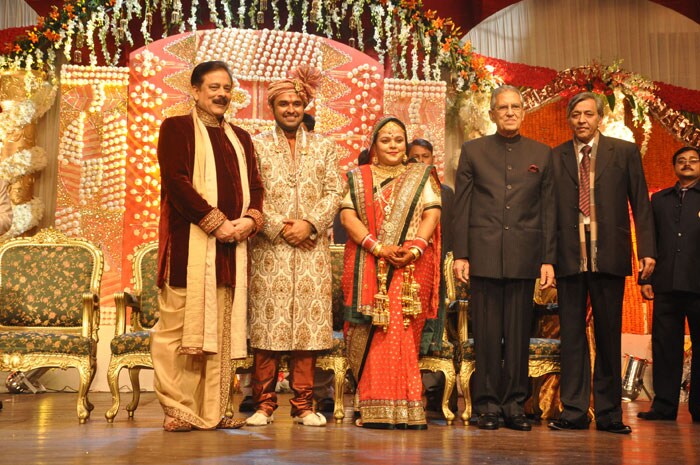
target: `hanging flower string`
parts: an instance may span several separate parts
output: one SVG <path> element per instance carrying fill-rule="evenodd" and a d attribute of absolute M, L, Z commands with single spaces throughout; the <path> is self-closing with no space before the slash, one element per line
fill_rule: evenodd
<path fill-rule="evenodd" d="M 641 152 L 645 154 L 651 133 L 652 123 L 650 118 L 652 114 L 678 139 L 697 147 L 700 143 L 700 129 L 696 114 L 686 111 L 700 109 L 700 92 L 645 80 L 641 75 L 622 70 L 620 60 L 608 66 L 595 62 L 588 66 L 568 69 L 560 72 L 547 68 L 507 62 L 499 59 L 484 57 L 474 53 L 472 61 L 483 60 L 487 69 L 495 76 L 493 80 L 520 87 L 523 91 L 525 107 L 530 111 L 558 98 L 567 99 L 581 91 L 592 91 L 602 96 L 605 103 L 613 112 L 622 99 L 628 103 L 634 125 L 643 129 L 644 139 L 641 144 Z M 483 134 L 490 129 L 487 111 L 474 111 L 480 100 L 470 93 L 464 92 L 458 95 L 453 110 L 459 117 L 466 136 L 471 138 L 475 134 Z M 664 97 L 669 95 L 674 96 L 667 101 Z"/>
<path fill-rule="evenodd" d="M 456 77 L 452 83 L 459 90 L 490 90 L 494 84 L 481 59 L 475 59 L 470 44 L 460 45 L 461 31 L 449 18 L 442 18 L 433 10 L 424 11 L 421 0 L 241 0 L 234 12 L 229 2 L 222 0 L 191 0 L 190 8 L 184 9 L 181 0 L 152 0 L 146 3 L 135 0 L 65 0 L 60 8 L 54 5 L 46 17 L 40 17 L 35 25 L 10 42 L 0 43 L 0 69 L 39 69 L 53 72 L 57 51 L 62 51 L 68 60 L 78 64 L 83 62 L 82 48 L 87 47 L 86 57 L 92 66 L 104 64 L 115 66 L 119 60 L 125 45 L 133 46 L 135 42 L 131 30 L 141 35 L 144 43 L 152 42 L 151 25 L 157 17 L 163 25 L 163 36 L 188 30 L 195 31 L 208 10 L 210 22 L 216 27 L 261 28 L 269 21 L 278 29 L 307 31 L 334 39 L 347 37 L 348 27 L 351 35 L 349 43 L 363 50 L 368 46 L 373 48 L 396 78 L 409 79 L 440 80 L 444 69 L 452 70 Z M 365 28 L 371 24 L 373 40 L 365 41 Z M 281 10 L 286 10 L 287 20 L 283 26 L 280 22 Z"/>

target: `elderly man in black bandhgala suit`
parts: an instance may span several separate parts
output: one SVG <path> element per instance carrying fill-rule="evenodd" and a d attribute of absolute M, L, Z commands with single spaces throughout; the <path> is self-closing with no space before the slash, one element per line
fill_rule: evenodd
<path fill-rule="evenodd" d="M 586 92 L 575 95 L 568 104 L 567 115 L 574 138 L 553 149 L 557 205 L 557 283 L 561 334 L 561 399 L 564 409 L 560 419 L 550 422 L 548 426 L 556 430 L 587 429 L 589 424 L 588 412 L 590 401 L 590 360 L 586 329 L 587 300 L 589 296 L 593 314 L 596 354 L 593 378 L 594 401 L 597 429 L 620 434 L 630 434 L 631 428 L 622 422 L 621 393 L 621 341 L 622 311 L 625 277 L 632 274 L 632 245 L 628 203 L 631 207 L 636 227 L 637 249 L 641 274 L 646 279 L 653 270 L 655 262 L 654 226 L 640 152 L 635 144 L 600 134 L 598 128 L 603 116 L 602 101 L 595 93 Z"/>
<path fill-rule="evenodd" d="M 453 270 L 457 279 L 466 283 L 470 278 L 471 308 L 476 360 L 473 395 L 473 405 L 480 429 L 498 429 L 500 416 L 504 417 L 506 427 L 526 431 L 532 429 L 524 414 L 524 405 L 528 391 L 528 367 L 529 337 L 533 308 L 533 294 L 536 278 L 540 278 L 542 288 L 553 286 L 556 239 L 555 234 L 555 205 L 551 148 L 519 134 L 524 114 L 522 97 L 518 89 L 511 86 L 502 86 L 492 93 L 490 116 L 497 127 L 496 134 L 469 141 L 463 145 L 456 177 L 453 211 L 453 248 L 455 260 Z"/>

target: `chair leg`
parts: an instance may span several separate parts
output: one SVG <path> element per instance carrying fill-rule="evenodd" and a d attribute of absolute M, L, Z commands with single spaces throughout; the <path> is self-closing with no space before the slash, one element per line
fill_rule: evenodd
<path fill-rule="evenodd" d="M 90 379 L 88 385 L 88 391 L 86 394 L 85 401 L 85 405 L 88 410 L 88 411 L 92 412 L 94 410 L 94 406 L 89 400 L 89 388 L 91 385 L 95 377 L 97 371 L 96 368 L 96 363 L 91 363 L 91 372 Z"/>
<path fill-rule="evenodd" d="M 87 395 L 90 387 L 91 382 L 94 376 L 93 362 L 86 358 L 82 358 L 76 367 L 78 369 L 80 381 L 79 384 L 77 404 L 77 413 L 80 425 L 86 423 L 90 415 L 90 405 L 87 399 Z"/>
<path fill-rule="evenodd" d="M 134 412 L 137 408 L 140 400 L 140 379 L 139 377 L 141 369 L 140 367 L 129 368 L 129 375 L 132 386 L 132 398 L 131 402 L 127 405 L 126 409 L 128 413 L 129 418 L 133 418 Z"/>
<path fill-rule="evenodd" d="M 441 405 L 442 412 L 448 425 L 451 425 L 455 417 L 454 413 L 449 408 L 449 401 L 456 382 L 456 374 L 454 368 L 453 361 L 451 360 L 429 357 L 421 357 L 419 360 L 419 368 L 423 371 L 427 371 L 435 373 L 442 373 L 445 379 L 445 381 Z"/>
<path fill-rule="evenodd" d="M 118 383 L 119 374 L 122 367 L 111 358 L 107 373 L 107 379 L 112 399 L 112 404 L 105 414 L 105 418 L 109 423 L 113 422 L 114 418 L 118 412 L 120 403 L 120 395 Z"/>
<path fill-rule="evenodd" d="M 235 396 L 235 392 L 238 387 L 238 382 L 236 374 L 237 368 L 232 369 L 230 386 L 229 387 L 229 394 L 226 408 L 225 413 L 225 417 L 230 418 L 234 417 L 235 402 L 234 404 Z"/>
<path fill-rule="evenodd" d="M 475 370 L 475 361 L 463 361 L 461 362 L 459 375 L 460 383 L 464 397 L 465 405 L 465 409 L 461 417 L 465 425 L 468 425 L 470 419 L 472 414 L 472 405 L 470 389 L 469 385 L 471 377 Z"/>
<path fill-rule="evenodd" d="M 450 363 L 450 369 L 441 370 L 445 378 L 445 383 L 442 401 L 442 410 L 446 420 L 447 425 L 452 425 L 455 417 L 454 413 L 450 410 L 449 405 L 449 401 L 456 383 L 456 375 L 451 360 Z"/>
<path fill-rule="evenodd" d="M 226 408 L 224 413 L 226 417 L 233 418 L 235 409 L 235 393 L 238 381 L 237 380 L 236 375 L 239 370 L 252 369 L 254 362 L 253 356 L 250 355 L 243 359 L 233 359 L 231 362 L 231 383 L 229 387 L 229 394 Z"/>
<path fill-rule="evenodd" d="M 342 423 L 345 415 L 344 410 L 344 399 L 345 383 L 348 367 L 347 359 L 342 358 L 336 358 L 334 365 L 334 398 L 335 396 L 334 405 L 334 416 L 336 423 Z"/>

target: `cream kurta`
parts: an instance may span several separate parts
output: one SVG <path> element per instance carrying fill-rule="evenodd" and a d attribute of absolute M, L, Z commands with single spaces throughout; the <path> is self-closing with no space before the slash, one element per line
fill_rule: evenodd
<path fill-rule="evenodd" d="M 257 153 L 259 170 L 265 191 L 264 230 L 252 240 L 252 264 L 249 319 L 250 343 L 253 348 L 278 351 L 297 350 L 319 350 L 331 348 L 332 341 L 331 270 L 329 240 L 326 232 L 336 215 L 343 193 L 343 183 L 338 169 L 337 150 L 331 141 L 318 134 L 306 132 L 301 128 L 297 131 L 296 148 L 296 164 L 292 157 L 289 145 L 282 131 L 277 126 L 274 130 L 261 133 L 253 139 Z M 289 245 L 280 235 L 285 218 L 306 220 L 313 224 L 318 234 L 316 247 L 309 252 Z"/>

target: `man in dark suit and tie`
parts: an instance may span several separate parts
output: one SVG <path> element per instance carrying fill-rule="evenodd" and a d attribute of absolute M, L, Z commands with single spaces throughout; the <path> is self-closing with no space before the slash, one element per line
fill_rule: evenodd
<path fill-rule="evenodd" d="M 647 278 L 653 270 L 655 262 L 654 226 L 640 152 L 634 143 L 604 136 L 597 130 L 603 116 L 603 103 L 595 93 L 585 92 L 572 97 L 567 107 L 567 118 L 573 132 L 573 139 L 555 148 L 553 157 L 557 200 L 557 263 L 556 267 L 561 337 L 561 399 L 564 409 L 560 419 L 551 422 L 547 425 L 554 430 L 587 429 L 589 424 L 588 412 L 590 400 L 590 361 L 586 330 L 587 301 L 590 297 L 593 314 L 596 354 L 593 378 L 594 401 L 597 429 L 620 434 L 630 434 L 631 428 L 622 422 L 621 393 L 621 327 L 625 276 L 632 274 L 631 259 L 632 248 L 628 202 L 631 207 L 636 228 L 637 250 L 642 278 Z"/>
<path fill-rule="evenodd" d="M 556 245 L 554 184 L 551 148 L 519 134 L 524 114 L 522 96 L 517 88 L 503 85 L 492 92 L 490 117 L 497 127 L 496 134 L 469 141 L 463 145 L 456 177 L 453 211 L 453 249 L 455 260 L 453 268 L 456 278 L 465 283 L 470 280 L 470 301 L 476 360 L 473 395 L 473 408 L 478 417 L 478 426 L 482 429 L 498 429 L 500 416 L 504 416 L 506 428 L 527 431 L 531 428 L 523 412 L 528 390 L 529 335 L 533 309 L 533 292 L 536 278 L 540 278 L 542 289 L 553 286 Z"/>
<path fill-rule="evenodd" d="M 654 299 L 652 331 L 653 381 L 655 395 L 650 411 L 638 413 L 638 417 L 647 420 L 675 420 L 678 412 L 680 387 L 682 381 L 685 326 L 686 316 L 688 323 L 692 345 L 691 382 L 688 406 L 694 423 L 700 423 L 700 279 L 697 274 L 700 269 L 700 149 L 692 147 L 682 147 L 673 156 L 673 165 L 678 182 L 673 186 L 655 193 L 651 198 L 657 237 L 658 261 L 650 281 L 642 285 L 643 298 Z"/>

